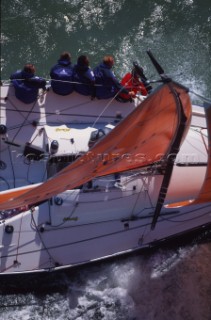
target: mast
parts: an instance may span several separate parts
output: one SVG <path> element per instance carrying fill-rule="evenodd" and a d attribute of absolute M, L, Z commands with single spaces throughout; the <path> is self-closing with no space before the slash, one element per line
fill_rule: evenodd
<path fill-rule="evenodd" d="M 162 165 L 162 169 L 164 169 L 164 177 L 159 193 L 158 199 L 153 218 L 151 225 L 152 231 L 155 227 L 158 219 L 166 197 L 169 185 L 171 178 L 174 165 L 174 162 L 179 151 L 179 147 L 180 147 L 185 130 L 187 122 L 187 118 L 185 114 L 183 109 L 183 105 L 180 99 L 180 94 L 176 90 L 173 84 L 171 79 L 165 73 L 163 69 L 155 58 L 149 49 L 147 52 L 152 62 L 161 78 L 162 82 L 167 84 L 174 98 L 177 107 L 178 119 L 179 119 L 177 128 L 174 139 L 170 147 L 167 158 L 165 162 L 164 167 Z M 179 84 L 177 84 L 187 92 L 189 91 L 187 88 Z"/>

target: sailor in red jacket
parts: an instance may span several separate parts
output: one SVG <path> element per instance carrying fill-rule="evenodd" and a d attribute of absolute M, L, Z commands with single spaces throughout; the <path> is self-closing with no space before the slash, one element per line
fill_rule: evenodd
<path fill-rule="evenodd" d="M 132 73 L 128 73 L 122 78 L 121 83 L 130 93 L 134 93 L 132 95 L 132 97 L 135 97 L 137 93 L 139 93 L 144 96 L 145 96 L 148 94 L 147 90 L 144 85 L 143 82 L 140 81 L 138 73 L 137 74 L 135 67 L 132 71 Z M 125 100 L 130 100 L 131 98 L 131 94 L 129 95 L 130 94 L 121 93 L 120 96 Z"/>

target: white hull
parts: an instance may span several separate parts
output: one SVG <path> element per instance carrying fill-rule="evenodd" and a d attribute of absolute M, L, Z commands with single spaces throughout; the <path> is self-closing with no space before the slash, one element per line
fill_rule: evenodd
<path fill-rule="evenodd" d="M 92 187 L 85 185 L 82 189 L 69 190 L 31 210 L 20 213 L 10 211 L 1 213 L 0 229 L 1 245 L 1 256 L 0 269 L 2 274 L 20 273 L 57 269 L 86 263 L 114 255 L 147 247 L 158 241 L 177 236 L 197 228 L 211 224 L 211 202 L 206 204 L 171 209 L 163 207 L 155 228 L 152 231 L 151 224 L 162 180 L 162 175 L 149 169 L 122 174 L 94 180 Z M 105 108 L 108 101 L 91 100 L 75 93 L 67 97 L 60 97 L 50 92 L 43 96 L 34 107 L 21 104 L 14 96 L 13 88 L 4 86 L 1 90 L 1 124 L 7 127 L 7 133 L 1 135 L 1 154 L 0 187 L 1 191 L 30 184 L 39 183 L 46 179 L 46 159 L 29 161 L 23 155 L 26 143 L 31 142 L 38 148 L 42 149 L 45 144 L 45 138 L 41 130 L 45 125 L 58 127 L 64 124 L 72 128 L 80 129 L 90 127 L 94 123 L 96 128 L 102 127 L 118 118 L 120 113 L 124 118 L 134 107 L 133 103 L 124 103 L 114 102 Z M 196 197 L 203 183 L 206 171 L 207 155 L 206 149 L 208 144 L 207 140 L 206 123 L 203 108 L 194 107 L 191 127 L 178 155 L 165 203 L 176 202 Z M 103 112 L 102 117 L 95 124 L 96 118 Z"/>

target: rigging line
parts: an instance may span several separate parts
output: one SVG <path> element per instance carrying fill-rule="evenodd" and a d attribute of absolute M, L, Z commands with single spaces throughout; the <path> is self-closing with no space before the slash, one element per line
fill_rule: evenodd
<path fill-rule="evenodd" d="M 9 158 L 10 160 L 12 170 L 13 180 L 13 186 L 15 189 L 16 185 L 16 179 L 14 167 L 12 159 L 12 154 L 10 146 L 8 145 Z"/>
<path fill-rule="evenodd" d="M 95 84 L 79 82 L 75 81 L 63 80 L 47 78 L 44 78 L 45 81 L 46 79 L 47 85 L 49 85 L 50 87 L 51 81 L 64 83 L 75 84 L 85 85 L 90 86 L 90 85 L 98 87 L 106 86 L 104 87 L 110 87 L 110 85 Z M 5 84 L 13 82 L 11 81 L 14 80 L 25 81 L 26 79 L 25 78 L 21 79 L 14 79 L 10 80 L 11 79 L 5 80 L 7 79 L 1 80 L 2 84 Z"/>
<path fill-rule="evenodd" d="M 33 208 L 31 208 L 31 220 L 33 223 L 38 235 L 43 246 L 44 250 L 46 250 L 47 253 L 49 257 L 49 261 L 51 262 L 53 261 L 55 265 L 56 261 L 50 253 L 43 240 L 40 234 L 40 230 L 39 230 L 34 218 L 33 212 Z"/>
<path fill-rule="evenodd" d="M 32 108 L 26 117 L 23 114 L 10 99 L 9 100 L 11 104 L 15 109 L 15 111 L 16 111 L 24 118 L 24 122 L 22 124 L 11 127 L 10 129 L 14 129 L 18 128 L 20 129 L 25 126 L 31 125 L 31 122 L 27 122 L 29 115 L 34 113 L 38 113 L 41 114 L 38 112 L 34 112 L 32 111 L 34 107 L 34 106 L 33 104 Z M 20 130 L 19 129 L 12 141 L 13 142 L 15 138 L 18 134 Z M 6 109 L 9 111 L 13 111 L 14 110 Z M 23 112 L 29 112 L 24 110 L 23 110 Z"/>
<path fill-rule="evenodd" d="M 74 81 L 62 80 L 54 79 L 50 79 L 46 78 L 43 80 L 46 80 L 47 84 L 47 88 L 50 88 L 51 86 L 51 81 L 64 83 L 75 84 L 91 86 L 98 87 L 110 87 L 110 85 L 100 84 L 95 83 L 91 84 L 92 83 L 86 83 Z M 0 86 L 10 86 L 11 82 L 11 80 L 7 79 L 9 80 L 3 79 L 5 80 L 1 80 L 2 85 Z M 163 81 L 159 79 L 157 80 L 153 80 L 153 79 L 151 80 L 147 80 L 151 83 L 158 83 L 163 82 Z M 22 81 L 27 80 L 25 79 L 16 79 Z M 151 78 L 151 76 L 149 77 Z"/>
<path fill-rule="evenodd" d="M 18 128 L 21 127 L 27 126 L 32 124 L 33 123 L 29 122 L 22 125 L 18 125 L 14 126 L 8 128 L 8 130 L 13 130 Z M 67 116 L 71 117 L 72 116 L 82 117 L 85 115 L 77 114 L 72 114 L 64 113 L 59 115 L 63 116 Z M 49 116 L 55 115 L 55 112 L 48 112 L 46 115 L 46 117 L 51 117 Z M 117 117 L 113 116 L 102 116 L 105 118 L 111 118 L 115 119 Z M 96 116 L 94 115 L 88 115 L 87 113 L 86 117 L 88 118 L 92 118 Z M 32 114 L 39 114 L 41 113 L 37 111 L 33 111 L 33 112 L 30 113 Z M 64 110 L 70 109 L 73 107 L 67 107 L 69 108 L 65 108 Z M 8 111 L 12 111 L 14 110 L 10 110 Z M 36 121 L 36 119 L 33 120 Z M 27 112 L 26 110 L 25 112 Z M 42 121 L 42 118 L 41 119 Z"/>
<path fill-rule="evenodd" d="M 17 248 L 16 253 L 16 257 L 15 258 L 18 263 L 19 246 L 20 244 L 20 237 L 22 226 L 24 212 L 24 210 L 21 214 L 20 223 L 20 227 L 18 235 Z"/>
<path fill-rule="evenodd" d="M 42 177 L 42 181 L 44 182 L 47 178 L 47 165 L 49 158 L 49 156 L 47 160 L 47 158 L 43 160 L 45 161 L 46 159 L 46 164 L 45 164 Z"/>
<path fill-rule="evenodd" d="M 133 207 L 131 217 L 133 217 L 133 214 L 138 201 L 141 194 L 141 192 L 145 191 L 145 201 L 146 199 L 146 195 L 147 195 L 151 206 L 153 209 L 153 206 L 150 195 L 149 194 L 147 187 L 146 189 L 147 179 L 149 177 L 144 177 L 142 181 L 143 181 L 143 185 L 142 188 L 139 193 L 136 194 L 138 195 Z M 138 215 L 139 217 L 139 212 Z M 144 208 L 143 210 L 145 210 Z"/>
<path fill-rule="evenodd" d="M 6 184 L 8 189 L 10 189 L 10 187 L 9 183 L 4 177 L 0 176 L 0 180 L 1 180 Z"/>
<path fill-rule="evenodd" d="M 106 105 L 105 107 L 96 119 L 93 124 L 92 127 L 94 127 L 99 120 L 103 114 L 108 108 L 116 97 L 118 95 L 116 94 Z"/>
<path fill-rule="evenodd" d="M 30 171 L 30 167 L 31 163 L 30 160 L 28 165 L 26 177 L 28 183 L 32 184 L 32 183 L 29 179 Z M 24 160 L 24 165 L 26 163 Z"/>
<path fill-rule="evenodd" d="M 3 151 L 3 147 L 2 150 L 2 152 L 8 150 L 9 157 L 12 170 L 13 180 L 13 187 L 15 188 L 16 183 L 14 182 L 16 181 L 15 177 L 15 173 L 13 163 L 12 158 L 11 154 L 12 155 L 10 148 L 10 147 L 8 144 L 7 146 Z M 6 170 L 7 164 L 4 165 L 4 160 L 3 162 L 0 158 L 0 169 L 5 168 Z M 10 186 L 8 182 L 7 181 L 8 189 L 10 189 Z M 2 141 L 1 139 L 0 142 Z"/>
<path fill-rule="evenodd" d="M 25 121 L 26 119 L 26 118 L 24 114 L 19 110 L 13 102 L 13 101 L 8 98 L 9 101 L 12 106 L 14 107 L 15 111 L 17 111 L 24 119 Z M 7 110 L 11 111 L 11 110 L 7 108 Z"/>
<path fill-rule="evenodd" d="M 117 196 L 114 198 L 108 199 L 107 202 L 110 202 L 118 200 L 123 200 L 127 198 L 130 198 L 137 195 L 140 192 L 135 193 L 135 191 L 133 194 L 129 195 L 121 195 L 117 197 Z M 93 204 L 100 203 L 103 201 L 101 200 L 93 200 L 89 201 L 80 201 L 80 204 L 83 205 L 89 204 L 91 203 Z M 130 189 L 126 191 L 121 191 L 121 193 L 127 193 L 128 191 L 131 192 L 134 190 L 132 189 Z M 118 189 L 119 190 L 114 190 L 117 192 L 120 190 Z M 103 190 L 104 193 L 107 193 L 105 192 L 107 191 Z"/>
<path fill-rule="evenodd" d="M 142 192 L 142 189 L 145 187 L 143 186 L 137 195 L 136 199 L 133 206 L 131 214 L 131 220 L 134 216 L 135 218 L 134 213 L 135 209 L 137 204 Z"/>
<path fill-rule="evenodd" d="M 188 213 L 189 215 L 191 211 L 185 212 L 178 214 L 178 211 L 174 212 L 168 213 L 165 212 L 161 213 L 161 221 L 165 220 L 169 220 L 176 223 L 178 220 L 174 220 L 173 219 L 176 212 L 177 216 L 178 217 L 187 216 Z M 127 220 L 127 218 L 123 219 L 116 218 L 116 219 L 103 220 L 96 222 L 83 223 L 81 226 L 100 225 L 104 224 L 106 222 L 114 222 L 119 221 L 124 222 L 122 221 Z M 142 221 L 147 219 L 148 221 L 153 216 L 153 212 L 148 213 L 150 214 L 145 214 L 145 216 L 140 217 L 140 214 L 146 209 L 142 209 L 142 210 L 138 212 L 138 220 Z M 131 229 L 136 229 L 141 227 L 146 228 L 151 225 L 150 221 L 138 226 L 134 227 Z M 58 228 L 58 230 L 69 229 L 77 228 L 79 226 L 75 225 L 67 226 L 65 226 L 61 228 Z M 196 219 L 198 218 L 197 216 L 193 218 L 188 218 L 184 220 L 179 220 L 179 221 L 179 222 L 186 221 L 191 221 Z M 201 214 L 200 217 L 202 216 L 206 216 L 210 211 L 208 211 Z M 39 251 L 39 248 L 38 250 L 30 251 L 22 254 L 25 254 Z M 47 229 L 46 232 L 53 232 L 55 231 L 51 229 Z M 204 206 L 203 209 L 208 208 L 210 208 L 210 205 L 206 206 Z M 145 208 L 150 210 L 152 209 L 150 206 L 149 208 Z M 152 231 L 150 230 L 149 229 L 148 234 Z M 197 212 L 197 209 L 193 210 Z M 14 255 L 9 255 L 12 256 Z"/>
<path fill-rule="evenodd" d="M 112 97 L 112 99 L 107 103 L 105 107 L 96 119 L 93 124 L 92 127 L 94 127 L 103 114 L 108 108 L 114 100 L 125 87 L 122 88 L 116 93 L 114 97 Z"/>
<path fill-rule="evenodd" d="M 60 111 L 59 115 L 64 116 L 71 116 L 71 114 L 62 114 L 62 112 L 69 110 L 70 110 L 86 105 L 90 104 L 92 102 L 91 98 L 89 101 L 87 101 L 80 103 L 77 104 L 72 106 L 69 106 L 60 110 L 59 113 Z M 55 112 L 49 112 L 44 116 L 40 118 L 39 117 L 39 122 L 41 122 L 43 118 L 44 119 L 56 114 L 56 109 Z M 77 114 L 77 117 L 83 116 L 78 114 Z M 73 116 L 75 116 L 74 113 Z"/>
<path fill-rule="evenodd" d="M 75 212 L 78 205 L 76 200 L 74 207 L 73 207 L 71 212 L 70 213 L 68 217 L 64 217 L 67 219 L 71 218 Z M 55 225 L 51 225 L 52 228 L 56 228 L 61 226 L 67 222 L 69 220 L 64 220 L 63 218 L 63 222 L 59 223 L 61 224 Z M 76 191 L 75 199 L 72 199 L 72 202 L 74 202 L 78 196 L 78 194 Z M 70 194 L 71 195 L 67 195 L 66 199 L 72 195 Z"/>
<path fill-rule="evenodd" d="M 207 98 L 191 90 L 188 91 L 191 93 L 192 93 L 203 100 L 209 103 L 211 103 L 211 98 Z"/>
<path fill-rule="evenodd" d="M 76 206 L 72 209 L 72 213 L 71 211 L 69 215 L 68 218 L 71 217 L 76 209 L 77 205 L 74 205 Z M 71 201 L 75 201 L 75 199 L 76 199 L 78 195 L 77 191 L 76 189 L 76 194 L 74 199 Z M 57 227 L 65 223 L 66 221 L 62 222 L 61 224 L 54 226 L 51 227 Z M 71 196 L 71 194 L 67 195 L 66 194 L 66 198 L 64 200 Z"/>
<path fill-rule="evenodd" d="M 19 133 L 21 129 L 25 124 L 33 110 L 37 102 L 37 100 L 36 100 L 29 111 L 25 119 L 22 124 L 19 128 L 19 129 L 14 136 L 12 140 L 13 143 L 15 139 Z"/>
<path fill-rule="evenodd" d="M 41 129 L 42 131 L 42 127 L 40 130 L 38 130 L 37 134 L 32 138 L 34 139 L 32 139 L 27 143 L 32 144 L 35 140 L 36 138 L 42 134 L 42 133 Z"/>
<path fill-rule="evenodd" d="M 208 155 L 209 151 L 208 145 L 207 145 L 205 140 L 204 135 L 202 132 L 203 129 L 201 128 L 200 132 L 199 132 L 201 136 L 204 146 L 207 152 Z"/>
<path fill-rule="evenodd" d="M 75 84 L 84 85 L 91 86 L 102 87 L 102 86 L 111 87 L 108 85 L 109 86 L 100 84 L 92 83 L 87 83 L 75 81 L 62 80 L 54 79 L 45 79 L 49 84 L 50 86 L 51 81 L 59 82 L 64 83 Z"/>

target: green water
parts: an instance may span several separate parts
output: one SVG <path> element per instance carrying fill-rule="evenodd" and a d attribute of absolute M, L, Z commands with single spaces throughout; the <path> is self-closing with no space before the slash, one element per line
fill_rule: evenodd
<path fill-rule="evenodd" d="M 144 68 L 150 78 L 156 78 L 156 74 L 146 54 L 146 50 L 150 48 L 161 64 L 166 72 L 173 76 L 176 80 L 181 81 L 192 89 L 208 97 L 211 96 L 211 5 L 210 0 L 161 0 L 155 1 L 147 0 L 111 0 L 107 1 L 97 0 L 85 1 L 71 0 L 1 0 L 1 59 L 2 79 L 8 79 L 9 75 L 15 70 L 22 67 L 27 61 L 36 64 L 37 74 L 48 78 L 50 68 L 56 61 L 63 50 L 71 51 L 73 64 L 76 60 L 78 55 L 84 53 L 89 55 L 92 68 L 96 65 L 105 54 L 113 54 L 116 60 L 115 69 L 116 74 L 120 77 L 131 68 L 132 61 L 137 60 Z"/>

